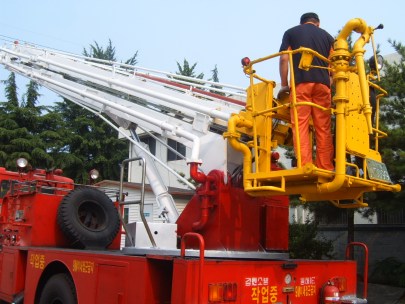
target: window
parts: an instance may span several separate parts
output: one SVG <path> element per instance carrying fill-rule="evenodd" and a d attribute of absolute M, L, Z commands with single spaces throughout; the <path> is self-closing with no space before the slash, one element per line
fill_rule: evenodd
<path fill-rule="evenodd" d="M 10 188 L 10 181 L 8 180 L 2 180 L 1 183 L 1 188 L 0 197 L 1 199 L 6 195 Z"/>
<path fill-rule="evenodd" d="M 129 220 L 129 208 L 127 207 L 124 208 L 124 213 L 123 217 L 125 225 L 126 224 L 128 224 Z"/>
<path fill-rule="evenodd" d="M 144 138 L 140 138 L 140 141 L 148 145 L 149 147 L 149 151 L 154 155 L 156 155 L 156 140 L 154 138 L 150 137 L 142 137 Z"/>
<path fill-rule="evenodd" d="M 168 139 L 167 144 L 168 142 L 168 145 L 184 156 L 186 155 L 186 146 L 178 142 L 171 139 Z M 175 153 L 168 149 L 167 152 L 167 159 L 168 161 L 181 160 L 182 158 Z"/>

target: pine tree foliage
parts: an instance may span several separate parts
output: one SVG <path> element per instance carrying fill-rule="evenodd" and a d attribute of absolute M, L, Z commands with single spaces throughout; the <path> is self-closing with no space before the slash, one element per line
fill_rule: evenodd
<path fill-rule="evenodd" d="M 379 141 L 380 149 L 384 163 L 386 164 L 392 181 L 401 185 L 402 191 L 397 193 L 385 192 L 379 192 L 369 197 L 373 200 L 371 204 L 376 209 L 383 209 L 387 211 L 395 212 L 400 208 L 405 208 L 404 197 L 405 199 L 405 102 L 405 46 L 401 43 L 394 40 L 389 40 L 394 49 L 400 54 L 400 61 L 390 64 L 385 61 L 380 85 L 388 92 L 388 96 L 381 99 L 380 113 L 381 130 L 387 133 L 388 137 Z"/>
<path fill-rule="evenodd" d="M 137 59 L 136 59 L 138 55 L 138 51 L 136 51 L 134 55 L 132 57 L 125 61 L 125 64 L 132 65 L 136 65 L 137 63 Z"/>
<path fill-rule="evenodd" d="M 218 69 L 216 64 L 215 67 L 212 71 L 211 69 L 212 77 L 211 81 L 212 80 L 214 82 L 219 82 L 218 73 Z M 223 96 L 225 96 L 225 93 L 216 91 L 215 88 L 219 89 L 223 89 L 223 87 L 221 86 L 215 85 L 211 85 L 211 88 L 214 88 L 209 91 L 212 93 L 214 93 Z"/>
<path fill-rule="evenodd" d="M 47 115 L 42 115 L 42 111 L 47 107 L 36 107 L 35 104 L 40 95 L 37 91 L 38 87 L 33 81 L 27 86 L 28 90 L 24 95 L 29 97 L 32 106 L 19 106 L 17 98 L 17 87 L 15 83 L 15 74 L 11 72 L 9 78 L 2 82 L 6 84 L 5 90 L 8 101 L 0 103 L 0 166 L 5 167 L 9 170 L 16 170 L 16 160 L 21 157 L 26 158 L 33 167 L 50 168 L 53 166 L 54 158 L 47 152 L 55 145 L 54 141 L 59 139 L 60 137 L 57 131 L 51 131 L 52 124 L 49 120 Z"/>
<path fill-rule="evenodd" d="M 118 139 L 116 131 L 112 128 L 103 120 L 87 110 L 86 110 L 64 98 L 64 102 L 57 102 L 54 111 L 62 115 L 65 130 L 63 144 L 60 149 L 59 156 L 56 161 L 57 167 L 63 168 L 66 175 L 72 178 L 77 182 L 81 183 L 85 183 L 89 177 L 88 174 L 93 169 L 97 169 L 100 173 L 101 179 L 107 179 L 118 180 L 120 172 L 120 163 L 128 156 L 128 144 Z"/>
<path fill-rule="evenodd" d="M 195 68 L 197 64 L 197 62 L 190 66 L 189 62 L 185 59 L 184 58 L 183 66 L 178 62 L 176 61 L 178 69 L 178 71 L 174 72 L 178 75 L 180 75 L 190 77 L 198 79 L 203 79 L 204 75 L 203 71 L 200 74 L 196 75 Z M 192 81 L 188 80 L 188 82 L 194 83 L 200 86 L 204 86 L 204 83 L 196 81 Z M 177 80 L 184 81 L 184 79 L 175 77 L 171 77 L 169 76 L 167 77 L 172 78 Z"/>
<path fill-rule="evenodd" d="M 36 82 L 32 80 L 27 85 L 27 91 L 23 96 L 23 98 L 22 107 L 33 108 L 35 108 L 39 97 L 41 96 L 38 91 L 40 87 L 40 85 Z"/>
<path fill-rule="evenodd" d="M 327 240 L 319 231 L 317 223 L 313 221 L 308 217 L 307 217 L 304 224 L 301 224 L 294 220 L 289 226 L 289 254 L 292 259 L 315 259 L 319 260 L 323 258 L 334 259 L 335 257 L 333 253 L 333 240 Z"/>
<path fill-rule="evenodd" d="M 116 61 L 115 52 L 115 47 L 112 46 L 112 42 L 110 38 L 107 46 L 105 50 L 102 46 L 98 46 L 100 45 L 95 41 L 94 40 L 94 45 L 90 44 L 89 52 L 84 47 L 83 51 L 83 55 L 87 57 L 95 58 L 100 59 L 112 61 Z"/>
<path fill-rule="evenodd" d="M 117 62 L 115 47 L 112 44 L 112 42 L 110 38 L 108 44 L 105 49 L 101 46 L 95 41 L 94 40 L 94 45 L 90 44 L 89 50 L 83 49 L 83 55 L 87 57 L 95 58 L 105 60 Z M 125 61 L 125 64 L 133 65 L 137 65 L 137 61 L 138 51 L 136 51 L 132 57 Z"/>
<path fill-rule="evenodd" d="M 9 76 L 7 80 L 1 80 L 2 83 L 5 84 L 5 97 L 6 97 L 8 101 L 8 105 L 13 106 L 19 106 L 18 98 L 18 94 L 17 92 L 18 88 L 16 84 L 15 75 L 12 71 Z"/>
<path fill-rule="evenodd" d="M 178 72 L 175 73 L 178 75 L 179 75 L 191 77 L 199 79 L 203 79 L 204 75 L 204 74 L 202 71 L 199 75 L 195 75 L 195 71 L 194 70 L 197 64 L 197 62 L 192 65 L 191 67 L 186 59 L 184 59 L 183 66 L 181 66 L 179 62 L 176 62 L 178 67 Z"/>

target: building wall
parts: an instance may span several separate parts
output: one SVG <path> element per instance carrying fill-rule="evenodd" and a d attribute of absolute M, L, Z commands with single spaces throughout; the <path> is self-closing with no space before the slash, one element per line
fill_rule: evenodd
<path fill-rule="evenodd" d="M 179 173 L 184 173 L 187 180 L 190 177 L 189 172 L 190 169 L 185 160 L 167 161 L 167 148 L 160 142 L 156 141 L 156 151 L 155 156 L 164 163 L 174 170 Z M 171 187 L 183 189 L 188 189 L 187 186 L 179 182 L 177 177 L 171 173 L 164 167 L 158 163 L 154 162 L 159 171 L 164 183 L 167 187 Z M 128 182 L 141 183 L 141 167 L 136 163 L 131 163 L 129 166 L 128 178 Z M 129 158 L 137 157 L 133 150 L 133 143 L 130 142 L 129 151 Z M 137 133 L 140 138 L 149 137 L 145 132 L 138 128 Z M 188 158 L 191 156 L 191 149 L 186 146 L 186 153 L 185 157 Z M 167 138 L 164 137 L 157 134 L 153 134 L 157 137 L 164 142 L 167 142 Z M 125 130 L 121 128 L 123 132 L 130 136 L 129 131 Z M 120 133 L 119 138 L 123 140 L 127 140 Z M 145 143 L 141 143 L 141 145 L 146 147 Z M 146 183 L 150 183 L 147 180 Z"/>
<path fill-rule="evenodd" d="M 289 222 L 291 223 L 295 221 L 304 224 L 307 218 L 312 219 L 313 215 L 309 210 L 307 210 L 302 206 L 297 206 L 299 207 L 291 208 L 290 206 L 289 213 Z M 354 224 L 357 225 L 364 225 L 377 224 L 377 213 L 374 214 L 368 218 L 363 218 L 360 213 L 355 213 L 354 216 Z M 360 210 L 367 209 L 365 208 L 360 208 Z M 345 224 L 346 222 L 347 224 L 347 218 L 346 220 Z"/>
<path fill-rule="evenodd" d="M 179 173 L 184 173 L 187 180 L 190 177 L 189 172 L 190 169 L 185 160 L 181 160 L 167 161 L 167 149 L 164 145 L 157 141 L 156 142 L 156 157 L 166 164 L 172 169 Z M 179 182 L 177 177 L 160 164 L 155 161 L 155 164 L 159 171 L 165 185 L 169 187 L 181 188 L 182 189 L 187 189 L 187 186 Z M 128 181 L 137 183 L 141 183 L 141 167 L 135 164 L 130 166 L 129 180 Z M 137 157 L 133 151 L 133 144 L 130 142 L 129 157 Z M 190 148 L 186 147 L 186 153 L 185 158 L 190 157 L 191 152 Z M 164 142 L 166 142 L 167 139 L 161 136 L 156 136 Z"/>
<path fill-rule="evenodd" d="M 405 262 L 405 225 L 355 225 L 355 242 L 359 242 L 363 243 L 368 247 L 369 253 L 369 276 L 374 269 L 372 265 L 376 260 L 380 260 L 389 257 L 396 257 L 403 262 Z M 334 252 L 338 259 L 345 259 L 345 255 L 347 243 L 347 228 L 343 227 L 325 227 L 320 229 L 322 234 L 327 240 L 334 240 Z M 355 259 L 358 263 L 358 273 L 364 274 L 364 249 L 355 245 Z"/>

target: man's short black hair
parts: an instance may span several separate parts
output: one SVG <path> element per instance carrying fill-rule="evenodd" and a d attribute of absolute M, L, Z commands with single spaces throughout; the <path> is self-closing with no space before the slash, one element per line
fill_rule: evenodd
<path fill-rule="evenodd" d="M 312 12 L 310 12 L 302 15 L 300 20 L 300 24 L 303 24 L 307 22 L 319 22 L 320 20 L 317 14 Z"/>

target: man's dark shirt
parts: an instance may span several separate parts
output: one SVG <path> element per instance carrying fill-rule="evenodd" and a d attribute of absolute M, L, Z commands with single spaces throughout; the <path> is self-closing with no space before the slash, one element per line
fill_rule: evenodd
<path fill-rule="evenodd" d="M 301 47 L 300 46 L 312 49 L 328 59 L 334 40 L 334 38 L 324 30 L 311 23 L 307 23 L 305 24 L 296 26 L 286 31 L 284 34 L 281 46 L 279 52 L 289 50 L 290 46 L 292 51 Z M 295 79 L 295 83 L 298 84 L 304 82 L 322 83 L 330 87 L 329 70 L 317 68 L 312 68 L 307 71 L 298 68 L 301 57 L 301 53 L 293 54 L 293 64 Z M 324 62 L 315 56 L 312 65 L 319 66 L 328 67 L 328 63 Z"/>

